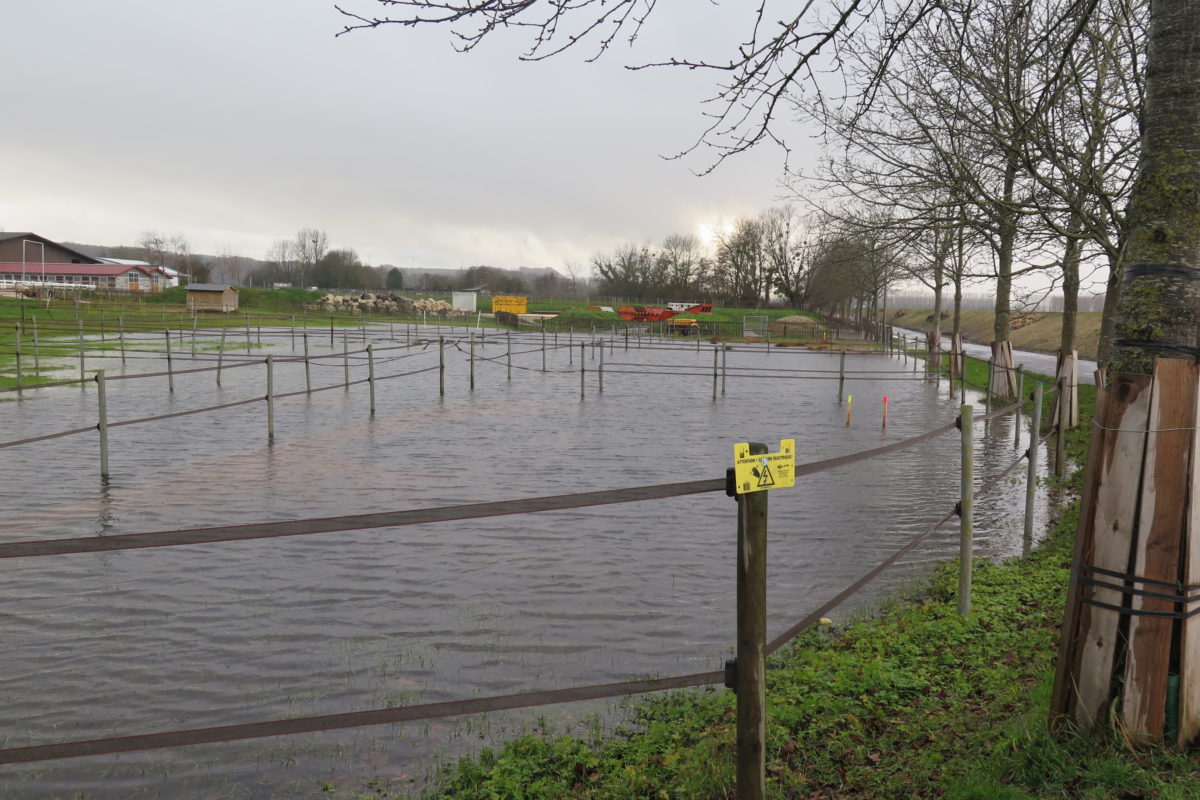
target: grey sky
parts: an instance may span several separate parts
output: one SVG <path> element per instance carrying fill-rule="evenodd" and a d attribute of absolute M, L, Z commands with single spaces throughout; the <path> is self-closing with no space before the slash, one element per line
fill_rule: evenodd
<path fill-rule="evenodd" d="M 525 38 L 507 34 L 466 56 L 452 52 L 448 30 L 386 28 L 334 37 L 345 22 L 328 0 L 26 0 L 5 8 L 9 119 L 0 137 L 7 186 L 0 199 L 0 228 L 33 231 L 53 238 L 104 244 L 134 243 L 143 231 L 183 232 L 197 252 L 232 251 L 261 258 L 272 242 L 306 226 L 325 229 L 333 246 L 352 247 L 372 263 L 453 267 L 478 263 L 559 267 L 625 241 L 652 240 L 765 208 L 778 200 L 782 153 L 768 148 L 728 162 L 713 175 L 698 179 L 688 170 L 706 167 L 711 152 L 683 162 L 659 158 L 687 146 L 703 125 L 699 101 L 711 93 L 717 76 L 673 70 L 627 72 L 622 65 L 675 55 L 718 55 L 736 45 L 746 21 L 742 4 L 662 3 L 635 52 L 623 47 L 588 65 L 581 51 L 536 64 L 517 61 Z M 367 0 L 347 0 L 347 6 L 374 15 L 379 7 Z"/>

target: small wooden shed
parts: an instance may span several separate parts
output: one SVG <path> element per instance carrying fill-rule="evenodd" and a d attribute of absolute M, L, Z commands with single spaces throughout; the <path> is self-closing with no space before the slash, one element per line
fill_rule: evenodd
<path fill-rule="evenodd" d="M 230 285 L 224 284 L 188 284 L 186 288 L 187 304 L 190 311 L 197 312 L 209 311 L 224 312 L 230 312 L 238 310 L 238 289 Z"/>

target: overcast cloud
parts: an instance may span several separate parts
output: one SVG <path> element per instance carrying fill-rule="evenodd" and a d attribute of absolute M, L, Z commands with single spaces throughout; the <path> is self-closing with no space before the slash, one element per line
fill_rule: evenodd
<path fill-rule="evenodd" d="M 41 0 L 11 4 L 5 14 L 9 115 L 0 140 L 7 187 L 0 200 L 0 226 L 6 230 L 31 230 L 53 239 L 131 245 L 143 231 L 183 232 L 197 252 L 233 251 L 261 258 L 272 242 L 306 226 L 325 229 L 334 246 L 353 247 L 369 262 L 444 268 L 475 264 L 558 267 L 624 241 L 652 240 L 767 207 L 777 201 L 783 156 L 770 148 L 732 160 L 704 179 L 694 176 L 713 156 L 703 152 L 683 162 L 659 158 L 686 147 L 703 127 L 700 100 L 712 93 L 716 76 L 675 70 L 626 71 L 623 65 L 676 55 L 721 55 L 737 44 L 745 18 L 741 4 L 678 3 L 656 11 L 635 52 L 623 47 L 588 65 L 580 51 L 535 64 L 516 60 L 526 39 L 509 33 L 465 56 L 452 51 L 448 30 L 386 28 L 334 37 L 346 22 L 327 0 L 107 0 L 103 3 Z M 348 0 L 350 8 L 376 15 L 380 8 L 367 0 Z"/>

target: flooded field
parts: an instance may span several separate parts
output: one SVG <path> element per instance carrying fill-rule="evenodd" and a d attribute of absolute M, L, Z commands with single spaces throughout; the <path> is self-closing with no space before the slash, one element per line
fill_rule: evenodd
<path fill-rule="evenodd" d="M 673 499 L 468 521 L 221 544 L 6 560 L 1 595 L 6 747 L 366 709 L 717 669 L 734 650 L 735 503 L 721 493 Z M 446 394 L 439 399 L 437 370 L 378 383 L 376 416 L 370 417 L 365 384 L 277 401 L 274 443 L 267 443 L 264 403 L 110 430 L 111 481 L 101 484 L 95 432 L 0 450 L 6 512 L 0 541 L 86 536 L 420 508 L 723 477 L 735 442 L 796 439 L 800 462 L 848 454 L 915 435 L 953 420 L 959 403 L 898 358 L 865 354 L 846 358 L 855 417 L 848 428 L 834 372 L 796 381 L 787 370 L 838 370 L 838 355 L 740 344 L 729 353 L 725 393 L 712 401 L 713 348 L 615 346 L 605 356 L 604 392 L 597 391 L 597 348 L 587 347 L 586 395 L 580 398 L 580 347 L 541 352 L 517 354 L 507 381 L 502 339 L 480 349 L 475 391 L 468 389 L 468 345 L 460 327 L 447 349 Z M 592 703 L 452 720 L 0 767 L 0 798 L 305 798 L 376 775 L 395 788 L 421 781 L 433 765 L 518 727 L 609 724 L 621 718 L 619 704 Z M 958 490 L 959 435 L 954 431 L 917 448 L 801 479 L 795 489 L 770 493 L 769 632 L 778 632 L 861 575 L 954 505 Z M 218 389 L 212 372 L 176 376 L 171 396 L 164 377 L 108 383 L 109 420 L 131 419 L 264 395 L 265 369 L 259 365 L 225 371 Z M 4 441 L 96 423 L 95 384 L 1 395 Z M 1022 552 L 1023 467 L 994 494 L 976 502 L 978 553 L 996 558 Z M 857 613 L 958 549 L 953 522 L 835 617 Z M 977 482 L 983 483 L 1019 455 L 1011 417 L 976 426 Z M 380 376 L 437 365 L 437 343 L 387 352 L 377 367 Z M 304 389 L 304 364 L 276 364 L 275 392 Z M 311 368 L 314 387 L 342 381 L 343 365 L 338 358 Z M 254 354 L 292 355 L 291 337 L 266 335 Z M 514 336 L 514 352 L 541 348 L 539 335 Z M 129 371 L 157 371 L 163 361 L 151 357 L 129 362 Z M 891 400 L 888 428 L 879 425 L 884 394 Z M 355 358 L 351 380 L 367 377 L 364 359 Z M 121 375 L 120 361 L 90 362 Z"/>

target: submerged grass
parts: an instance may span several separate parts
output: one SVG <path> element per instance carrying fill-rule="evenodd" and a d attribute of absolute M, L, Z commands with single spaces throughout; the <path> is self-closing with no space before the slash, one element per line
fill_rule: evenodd
<path fill-rule="evenodd" d="M 1079 504 L 1076 499 L 1059 509 L 1042 544 L 1028 555 L 999 564 L 977 562 L 971 615 L 957 614 L 957 564 L 949 563 L 877 614 L 836 629 L 809 630 L 770 662 L 768 673 L 768 798 L 950 798 L 954 800 L 1200 798 L 1200 765 L 1194 755 L 1148 745 L 1131 750 L 1116 730 L 1052 735 L 1047 724 L 1050 689 Z M 376 780 L 348 798 L 461 798 L 471 800 L 575 798 L 629 800 L 636 798 L 732 798 L 734 794 L 735 696 L 721 689 L 670 693 L 637 701 L 630 720 L 614 732 L 583 737 L 542 732 L 523 736 L 457 761 L 417 796 Z M 1068 436 L 1068 452 L 1079 465 L 1085 457 L 1095 388 L 1080 385 L 1081 427 Z M 1079 469 L 1062 486 L 1077 493 L 1083 472 Z"/>

